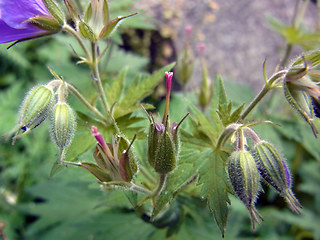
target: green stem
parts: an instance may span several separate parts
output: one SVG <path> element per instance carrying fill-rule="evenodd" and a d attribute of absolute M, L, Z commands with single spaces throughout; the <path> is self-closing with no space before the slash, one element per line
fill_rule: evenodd
<path fill-rule="evenodd" d="M 145 188 L 139 186 L 133 183 L 131 183 L 131 185 L 130 190 L 144 194 L 149 196 L 152 195 L 152 192 Z"/>
<path fill-rule="evenodd" d="M 257 95 L 249 105 L 244 111 L 241 115 L 239 119 L 237 120 L 239 121 L 243 120 L 252 110 L 271 89 L 268 85 L 265 85 L 258 95 Z"/>
<path fill-rule="evenodd" d="M 66 23 L 63 27 L 63 30 L 68 33 L 69 33 L 73 36 L 76 38 L 74 39 L 76 39 L 83 50 L 88 61 L 90 59 L 90 55 L 88 50 L 83 41 L 83 40 L 77 31 L 69 25 L 67 24 Z"/>
<path fill-rule="evenodd" d="M 152 196 L 155 200 L 158 197 L 166 185 L 166 182 L 168 174 L 159 174 L 159 180 L 157 188 L 156 188 L 152 194 Z"/>
<path fill-rule="evenodd" d="M 287 63 L 292 50 L 293 45 L 288 43 L 287 44 L 284 56 L 280 64 L 280 67 L 283 68 Z"/>
<path fill-rule="evenodd" d="M 242 113 L 240 117 L 237 122 L 242 121 L 253 109 L 261 100 L 269 91 L 280 86 L 279 81 L 280 80 L 285 76 L 288 71 L 286 70 L 282 70 L 277 72 L 273 75 L 267 80 L 265 85 L 263 88 L 253 100 L 249 105 Z"/>
<path fill-rule="evenodd" d="M 156 182 L 152 175 L 150 175 L 148 171 L 143 167 L 145 166 L 140 165 L 139 168 L 140 172 L 145 176 L 150 183 L 155 184 Z"/>
<path fill-rule="evenodd" d="M 80 100 L 80 102 L 84 104 L 87 108 L 89 110 L 93 113 L 101 120 L 105 122 L 106 120 L 106 119 L 95 107 L 91 105 L 83 95 L 72 85 L 68 83 L 67 82 L 67 86 L 71 93 Z"/>
<path fill-rule="evenodd" d="M 128 190 L 144 194 L 149 196 L 153 193 L 147 189 L 144 188 L 134 184 L 134 183 L 125 182 L 121 181 L 113 181 L 111 182 L 101 182 L 101 184 L 106 186 L 113 187 L 119 187 L 125 189 L 123 190 Z"/>
<path fill-rule="evenodd" d="M 106 113 L 108 112 L 109 108 L 106 96 L 105 90 L 104 90 L 100 76 L 97 58 L 97 47 L 96 43 L 91 42 L 91 62 L 90 67 L 93 75 L 97 82 L 97 85 L 99 93 L 101 97 L 103 106 Z"/>

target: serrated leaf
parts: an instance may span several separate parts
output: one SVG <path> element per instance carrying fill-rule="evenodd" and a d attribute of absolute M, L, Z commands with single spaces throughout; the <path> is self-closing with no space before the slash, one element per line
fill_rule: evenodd
<path fill-rule="evenodd" d="M 174 67 L 175 63 L 173 63 L 166 66 L 147 77 L 138 83 L 133 85 L 132 83 L 125 94 L 125 95 L 119 103 L 117 107 L 117 109 L 123 109 L 128 108 L 131 106 L 135 106 L 144 98 L 151 94 L 153 90 L 157 85 L 164 77 L 165 76 L 165 72 L 169 71 Z M 119 116 L 118 110 L 115 110 L 115 116 Z"/>
<path fill-rule="evenodd" d="M 244 104 L 240 105 L 237 109 L 234 110 L 230 117 L 229 123 L 230 121 L 230 123 L 235 122 L 239 119 L 243 109 L 245 105 L 246 104 Z"/>
<path fill-rule="evenodd" d="M 120 98 L 123 90 L 124 84 L 124 82 L 128 69 L 126 66 L 125 68 L 121 70 L 121 71 L 115 79 L 113 79 L 111 86 L 107 86 L 106 88 L 105 86 L 107 99 L 109 104 L 112 105 L 119 101 Z"/>
<path fill-rule="evenodd" d="M 114 115 L 113 113 L 114 118 L 118 119 L 119 118 L 129 114 L 135 111 L 140 110 L 141 110 L 141 108 L 140 104 L 130 105 L 126 106 L 119 106 L 117 103 L 115 106 Z M 154 106 L 150 104 L 142 104 L 145 109 L 154 109 Z"/>
<path fill-rule="evenodd" d="M 207 162 L 201 168 L 199 174 L 199 182 L 202 186 L 201 192 L 203 196 L 207 199 L 208 207 L 212 212 L 223 237 L 226 228 L 228 216 L 228 206 L 230 203 L 227 192 L 228 192 L 227 177 L 225 170 L 225 166 L 228 155 L 223 152 L 212 152 L 208 156 Z"/>
<path fill-rule="evenodd" d="M 197 121 L 198 121 L 199 125 L 199 130 L 203 133 L 208 136 L 211 141 L 212 144 L 215 145 L 219 136 L 221 130 L 223 126 L 217 117 L 217 116 L 212 119 L 212 124 L 210 121 L 200 110 L 189 101 L 187 99 L 187 103 L 192 112 L 191 117 Z"/>

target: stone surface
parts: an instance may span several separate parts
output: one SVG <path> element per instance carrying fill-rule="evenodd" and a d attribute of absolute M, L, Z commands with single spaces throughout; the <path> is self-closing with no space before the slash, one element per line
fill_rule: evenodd
<path fill-rule="evenodd" d="M 274 69 L 284 55 L 285 45 L 284 39 L 276 33 L 270 30 L 267 23 L 266 14 L 269 14 L 281 20 L 286 24 L 290 24 L 294 11 L 296 0 L 193 0 L 169 0 L 165 1 L 143 0 L 139 2 L 139 8 L 146 9 L 146 13 L 156 17 L 162 24 L 162 33 L 175 36 L 176 49 L 179 51 L 183 47 L 185 36 L 185 32 L 184 27 L 189 24 L 193 26 L 193 33 L 192 45 L 196 55 L 198 55 L 197 44 L 201 42 L 206 44 L 206 55 L 208 63 L 210 76 L 213 77 L 216 73 L 232 81 L 243 82 L 247 83 L 257 91 L 262 87 L 263 83 L 262 66 L 263 62 L 267 57 L 267 72 L 270 77 Z M 303 22 L 309 29 L 315 29 L 317 14 L 315 5 L 310 3 Z M 302 52 L 303 50 L 295 46 L 292 57 Z M 193 81 L 188 86 L 190 89 L 201 79 L 194 77 Z M 200 66 L 198 59 L 196 66 L 196 70 L 194 76 L 199 76 Z"/>

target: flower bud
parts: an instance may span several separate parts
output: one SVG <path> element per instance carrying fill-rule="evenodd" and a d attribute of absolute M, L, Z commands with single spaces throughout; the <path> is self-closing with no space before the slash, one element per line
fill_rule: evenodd
<path fill-rule="evenodd" d="M 129 17 L 134 15 L 138 13 L 131 14 L 126 16 L 118 17 L 110 21 L 109 18 L 109 8 L 107 0 L 91 0 L 85 12 L 83 20 L 80 21 L 79 26 L 79 30 L 83 37 L 88 38 L 90 41 L 95 42 L 108 36 L 114 31 L 119 22 L 128 17 Z"/>
<path fill-rule="evenodd" d="M 298 58 L 290 67 L 284 79 L 283 86 L 285 96 L 288 102 L 307 122 L 311 127 L 314 134 L 317 138 L 318 132 L 316 127 L 314 124 L 314 117 L 319 117 L 320 95 L 320 88 L 318 84 L 318 81 L 314 81 L 312 77 L 313 73 L 313 69 L 319 65 L 315 60 L 313 64 L 312 61 L 306 61 L 305 57 L 308 58 L 312 57 L 307 55 L 304 57 Z"/>
<path fill-rule="evenodd" d="M 165 126 L 162 124 L 154 123 L 156 122 L 152 121 L 149 127 L 148 144 L 148 160 L 149 164 L 153 167 L 155 166 L 155 156 L 157 149 L 157 147 L 161 133 L 163 133 L 165 129 Z"/>
<path fill-rule="evenodd" d="M 209 104 L 212 98 L 213 94 L 213 89 L 212 82 L 209 76 L 208 75 L 208 71 L 206 63 L 205 54 L 205 46 L 204 44 L 200 44 L 199 47 L 201 53 L 202 73 L 202 80 L 199 95 L 198 93 L 198 97 L 199 105 L 204 109 Z"/>
<path fill-rule="evenodd" d="M 103 182 L 114 182 L 112 181 L 121 182 L 131 182 L 138 169 L 136 160 L 131 148 L 136 136 L 133 139 L 130 144 L 122 137 L 120 136 L 113 138 L 112 144 L 105 142 L 102 136 L 96 127 L 92 125 L 91 130 L 92 134 L 96 139 L 98 141 L 93 156 L 97 164 L 98 165 L 93 164 L 87 170 L 91 172 L 98 179 Z"/>
<path fill-rule="evenodd" d="M 235 193 L 248 209 L 250 214 L 252 225 L 255 230 L 255 223 L 261 224 L 260 223 L 259 219 L 264 220 L 257 211 L 254 206 L 258 195 L 260 184 L 259 173 L 254 159 L 250 152 L 244 150 L 240 150 L 232 153 L 228 160 L 227 167 L 228 165 L 228 172 L 231 183 Z"/>
<path fill-rule="evenodd" d="M 190 44 L 192 29 L 192 27 L 193 26 L 189 25 L 185 27 L 186 36 L 186 40 L 181 55 L 180 53 L 178 58 L 177 65 L 177 78 L 180 84 L 184 87 L 189 81 L 190 80 L 193 73 L 194 67 L 194 56 L 191 46 L 190 48 Z"/>
<path fill-rule="evenodd" d="M 161 133 L 160 134 L 159 139 L 156 148 L 156 150 L 154 158 L 154 168 L 157 173 L 162 174 L 166 174 L 174 170 L 176 166 L 176 156 L 175 145 L 170 137 L 168 129 L 167 128 Z"/>
<path fill-rule="evenodd" d="M 284 159 L 275 147 L 271 144 L 265 141 L 261 141 L 254 146 L 254 153 L 257 164 L 257 166 L 261 176 L 285 198 L 289 205 L 292 210 L 300 214 L 299 208 L 303 208 L 302 207 L 299 202 L 295 197 L 291 189 L 291 185 L 292 183 L 290 173 L 286 163 Z"/>
<path fill-rule="evenodd" d="M 49 115 L 53 105 L 54 95 L 53 89 L 50 87 L 45 85 L 41 85 L 33 88 L 28 92 L 20 108 L 19 118 L 17 128 L 18 129 L 14 139 L 19 136 L 21 130 L 23 131 L 22 134 L 25 134 L 31 130 L 35 128 L 43 122 Z"/>
<path fill-rule="evenodd" d="M 51 120 L 51 132 L 52 138 L 55 143 L 59 149 L 60 151 L 60 163 L 61 165 L 63 158 L 64 160 L 65 154 L 67 149 L 71 143 L 72 139 L 73 139 L 76 127 L 76 123 L 75 114 L 71 107 L 66 103 L 64 102 L 58 102 L 54 107 Z"/>
<path fill-rule="evenodd" d="M 129 182 L 132 180 L 133 176 L 137 173 L 138 169 L 136 161 L 134 155 L 130 149 L 130 148 L 132 144 L 135 139 L 135 136 L 131 143 L 127 148 L 127 149 L 123 151 L 119 160 L 119 171 L 121 176 L 124 181 Z"/>

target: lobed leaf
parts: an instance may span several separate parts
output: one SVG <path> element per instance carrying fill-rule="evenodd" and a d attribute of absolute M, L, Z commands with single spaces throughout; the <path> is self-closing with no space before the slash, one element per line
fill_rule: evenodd
<path fill-rule="evenodd" d="M 227 176 L 225 170 L 225 166 L 228 154 L 224 152 L 214 152 L 212 151 L 209 155 L 207 160 L 205 164 L 201 168 L 199 174 L 199 182 L 202 186 L 202 195 L 207 199 L 208 207 L 212 212 L 223 237 L 226 228 L 229 210 L 228 209 L 228 204 L 230 204 L 230 201 L 228 197 L 228 191 Z"/>

